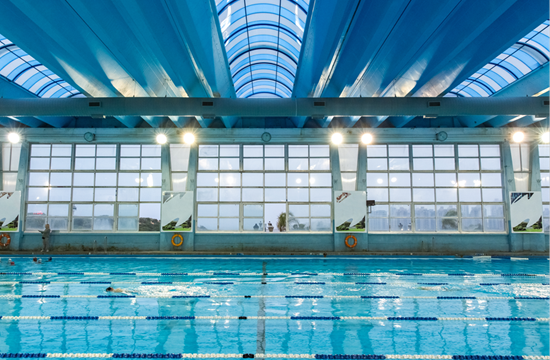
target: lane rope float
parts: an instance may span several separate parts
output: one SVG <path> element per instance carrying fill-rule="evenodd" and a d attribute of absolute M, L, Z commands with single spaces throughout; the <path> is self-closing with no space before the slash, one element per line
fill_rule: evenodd
<path fill-rule="evenodd" d="M 184 240 L 181 234 L 174 234 L 172 237 L 171 241 L 173 246 L 178 247 L 182 245 Z M 175 240 L 177 238 L 181 239 L 180 240 L 180 241 L 176 243 Z"/>
<path fill-rule="evenodd" d="M 301 273 L 297 272 L 253 273 L 255 272 L 245 273 L 217 272 L 174 273 L 149 273 L 145 272 L 141 273 L 131 272 L 0 272 L 0 275 L 27 275 L 42 276 L 53 275 L 110 276 L 114 275 L 127 276 L 366 276 L 364 277 L 407 276 L 440 277 L 467 278 L 472 277 L 550 277 L 550 274 L 536 274 L 514 273 L 505 274 L 503 273 L 443 273 L 439 274 L 435 273 L 413 273 L 405 272 L 389 273 L 385 272 L 373 273 Z"/>
<path fill-rule="evenodd" d="M 353 235 L 349 234 L 345 239 L 345 243 L 348 248 L 354 248 L 357 244 L 357 238 Z M 353 239 L 353 244 L 350 245 L 349 240 L 349 239 Z"/>
<path fill-rule="evenodd" d="M 339 320 L 383 321 L 471 321 L 494 322 L 536 322 L 540 323 L 545 322 L 550 322 L 550 318 L 514 317 L 417 317 L 385 316 L 372 317 L 364 316 L 1 316 L 0 320 L 9 321 L 32 320 L 73 320 L 77 321 L 98 320 L 197 320 L 313 320 L 311 321 L 324 320 L 332 321 Z"/>
<path fill-rule="evenodd" d="M 289 299 L 293 298 L 302 299 L 423 299 L 446 300 L 550 300 L 550 297 L 535 297 L 531 296 L 501 297 L 496 296 L 492 297 L 454 296 L 404 296 L 350 295 L 259 295 L 121 295 L 48 295 L 44 294 L 34 295 L 10 295 L 0 295 L 0 299 L 46 298 L 97 298 L 101 299 L 110 298 L 173 298 L 173 299 L 182 298 L 192 299 L 199 298 L 215 298 L 219 299 L 238 298 L 285 298 Z"/>
<path fill-rule="evenodd" d="M 9 234 L 5 233 L 2 233 L 0 236 L 0 246 L 4 247 L 8 247 L 9 246 L 11 242 L 11 238 Z M 6 242 L 5 243 L 1 240 L 4 238 L 6 238 Z"/>
<path fill-rule="evenodd" d="M 295 359 L 376 359 L 405 359 L 409 360 L 422 359 L 447 360 L 477 360 L 481 359 L 492 360 L 550 360 L 550 356 L 541 355 L 432 355 L 424 354 L 416 355 L 402 354 L 404 355 L 394 354 L 381 355 L 375 354 L 295 354 L 229 353 L 133 353 L 0 353 L 0 358 L 162 358 L 173 359 L 220 358 L 246 358 L 250 359 L 254 358 L 263 359 L 267 358 L 280 359 L 290 358 Z"/>

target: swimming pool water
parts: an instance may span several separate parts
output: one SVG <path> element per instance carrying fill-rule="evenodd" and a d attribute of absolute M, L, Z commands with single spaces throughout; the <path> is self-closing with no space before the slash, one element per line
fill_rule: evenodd
<path fill-rule="evenodd" d="M 549 297 L 548 277 L 502 276 L 498 274 L 548 274 L 548 259 L 513 261 L 506 259 L 478 260 L 453 258 L 265 257 L 232 257 L 54 257 L 52 262 L 34 264 L 30 258 L 15 257 L 16 266 L 9 266 L 5 257 L 0 266 L 0 316 L 208 316 L 339 317 L 352 316 L 375 317 L 495 318 L 549 318 L 549 301 L 538 299 L 437 299 L 421 297 Z M 550 355 L 549 326 L 548 321 L 499 321 L 455 320 L 451 321 L 334 319 L 259 319 L 77 320 L 0 319 L 0 353 L 83 353 L 306 354 Z M 106 295 L 107 284 L 80 284 L 84 281 L 111 282 L 137 298 L 34 298 L 9 298 L 4 295 Z M 68 273 L 72 272 L 107 273 L 238 273 L 242 275 L 158 276 L 154 275 L 20 275 L 12 272 L 37 273 Z M 399 272 L 421 274 L 497 274 L 489 276 L 392 276 L 375 274 Z M 312 273 L 370 273 L 370 276 L 346 275 L 308 275 Z M 338 296 L 396 296 L 400 298 L 342 298 Z M 280 296 L 335 296 L 331 298 L 285 298 Z M 198 296 L 219 296 L 204 298 L 161 298 L 172 296 Z M 49 284 L 19 283 L 21 281 L 49 281 Z M 141 284 L 144 282 L 173 282 L 173 284 Z M 279 272 L 295 275 L 269 275 Z M 174 282 L 194 282 L 190 284 L 174 284 Z M 507 283 L 511 285 L 480 285 Z M 361 282 L 386 284 L 356 284 Z"/>

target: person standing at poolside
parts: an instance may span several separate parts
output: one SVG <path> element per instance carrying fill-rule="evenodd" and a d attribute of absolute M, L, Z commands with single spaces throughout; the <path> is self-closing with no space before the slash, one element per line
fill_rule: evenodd
<path fill-rule="evenodd" d="M 43 247 L 41 251 L 42 252 L 46 251 L 47 253 L 49 250 L 49 241 L 51 232 L 49 224 L 45 224 L 45 230 L 43 231 L 38 231 L 42 234 L 43 246 Z"/>

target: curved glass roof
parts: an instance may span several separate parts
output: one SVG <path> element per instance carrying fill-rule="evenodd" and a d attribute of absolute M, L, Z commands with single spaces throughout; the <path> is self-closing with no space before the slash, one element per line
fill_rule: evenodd
<path fill-rule="evenodd" d="M 36 60 L 10 41 L 0 34 L 0 75 L 9 81 L 16 84 L 41 98 L 56 98 L 79 97 L 86 97 L 57 75 Z"/>
<path fill-rule="evenodd" d="M 298 62 L 309 4 L 309 0 L 216 0 L 218 14 L 230 68 L 237 96 L 241 98 L 264 97 L 272 97 L 287 98 L 291 96 Z"/>
<path fill-rule="evenodd" d="M 444 96 L 449 97 L 488 97 L 510 84 L 542 66 L 548 62 L 550 57 L 549 42 L 550 44 L 550 22 L 547 20 L 493 60 L 464 81 L 449 93 Z"/>

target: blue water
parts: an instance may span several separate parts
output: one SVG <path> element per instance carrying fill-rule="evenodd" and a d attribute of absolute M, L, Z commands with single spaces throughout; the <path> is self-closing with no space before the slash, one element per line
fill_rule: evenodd
<path fill-rule="evenodd" d="M 550 355 L 549 322 L 414 321 L 312 320 L 249 320 L 98 320 L 94 321 L 0 320 L 0 353 L 255 353 L 302 354 L 373 354 L 484 355 Z M 0 316 L 370 316 L 443 317 L 524 317 L 549 318 L 549 300 L 498 300 L 376 299 L 323 299 L 247 298 L 224 298 L 179 299 L 132 298 L 112 299 L 84 298 L 54 299 L 48 298 L 0 299 Z M 187 281 L 236 282 L 231 285 L 200 284 L 174 285 L 114 284 L 136 295 L 164 296 L 185 295 L 322 295 L 432 296 L 549 296 L 548 277 L 433 277 L 411 276 L 394 277 L 362 276 L 320 276 L 300 275 L 278 276 L 162 276 L 0 275 L 0 281 Z M 516 273 L 549 274 L 548 260 L 512 261 L 500 258 L 489 261 L 449 258 L 359 258 L 195 257 L 162 258 L 148 257 L 76 257 L 56 258 L 51 262 L 36 265 L 28 258 L 17 257 L 15 266 L 8 266 L 5 257 L 0 264 L 0 272 L 142 272 L 165 273 L 198 272 L 273 272 L 312 273 L 331 272 L 350 273 L 404 272 L 425 273 Z M 105 295 L 105 285 L 65 284 L 64 283 L 0 285 L 0 295 Z M 386 282 L 386 285 L 355 285 L 341 282 Z M 477 283 L 513 283 L 505 286 L 481 286 Z M 298 285 L 296 282 L 325 282 L 325 285 Z M 441 286 L 420 285 L 420 283 L 446 282 Z"/>

